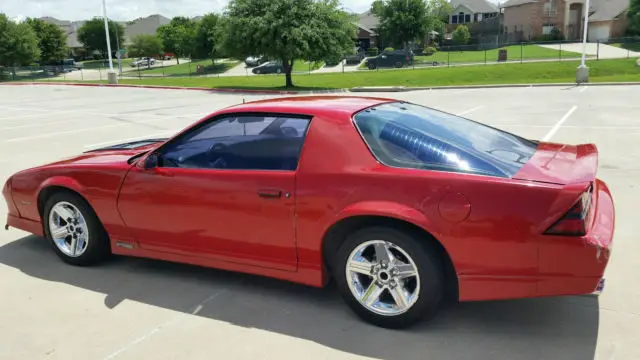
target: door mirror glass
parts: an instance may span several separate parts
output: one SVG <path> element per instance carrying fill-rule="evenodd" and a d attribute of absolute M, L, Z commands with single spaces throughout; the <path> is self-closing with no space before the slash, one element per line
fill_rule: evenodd
<path fill-rule="evenodd" d="M 158 167 L 159 158 L 159 154 L 157 153 L 151 153 L 146 159 L 144 164 L 144 168 L 146 169 L 150 169 Z"/>

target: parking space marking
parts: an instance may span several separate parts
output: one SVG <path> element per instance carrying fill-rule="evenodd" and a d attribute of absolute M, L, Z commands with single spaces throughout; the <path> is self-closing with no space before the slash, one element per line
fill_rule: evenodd
<path fill-rule="evenodd" d="M 57 132 L 23 137 L 13 138 L 7 140 L 4 142 L 16 142 L 25 141 L 44 138 L 53 137 L 61 135 L 72 134 L 89 131 L 102 129 L 122 126 L 129 125 L 128 123 L 120 123 L 116 124 L 113 124 L 96 127 L 89 128 L 85 128 L 63 131 Z"/>
<path fill-rule="evenodd" d="M 149 139 L 151 139 L 155 137 L 162 136 L 170 135 L 178 131 L 176 130 L 175 132 L 169 131 L 160 133 L 150 134 L 148 135 L 129 138 L 116 140 L 97 143 L 86 145 L 84 145 L 85 148 L 89 148 L 113 144 L 124 143 L 130 141 Z"/>
<path fill-rule="evenodd" d="M 5 127 L 1 127 L 0 130 L 6 130 L 19 129 L 33 127 L 40 127 L 46 125 L 54 125 L 83 121 L 83 119 L 74 119 L 72 120 L 55 121 L 51 122 L 34 123 L 23 125 L 9 126 Z"/>
<path fill-rule="evenodd" d="M 474 112 L 483 108 L 485 106 L 478 106 L 473 108 L 472 108 L 457 114 L 455 115 L 461 116 L 469 114 Z"/>
<path fill-rule="evenodd" d="M 587 90 L 589 88 L 587 87 L 581 87 L 583 88 L 578 91 L 581 92 L 581 93 Z"/>
<path fill-rule="evenodd" d="M 194 309 L 189 313 L 183 313 L 177 316 L 172 319 L 161 324 L 155 327 L 145 334 L 137 338 L 128 344 L 112 353 L 104 358 L 103 360 L 109 360 L 114 358 L 133 347 L 151 337 L 162 329 L 172 325 L 178 323 L 184 319 L 189 316 L 197 315 L 202 309 L 205 305 L 216 298 L 220 295 L 226 292 L 226 288 L 224 288 L 214 293 L 194 307 Z"/>
<path fill-rule="evenodd" d="M 549 141 L 553 135 L 557 132 L 562 125 L 575 111 L 578 108 L 575 104 L 554 126 L 543 138 L 542 141 Z"/>

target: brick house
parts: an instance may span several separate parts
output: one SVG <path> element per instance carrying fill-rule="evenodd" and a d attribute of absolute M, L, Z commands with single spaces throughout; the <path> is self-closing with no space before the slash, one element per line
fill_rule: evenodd
<path fill-rule="evenodd" d="M 376 30 L 379 24 L 378 18 L 369 10 L 358 15 L 358 24 L 357 22 L 358 29 L 357 46 L 364 49 L 374 48 L 378 46 L 378 36 Z"/>
<path fill-rule="evenodd" d="M 535 40 L 547 35 L 551 35 L 555 30 L 562 34 L 566 40 L 581 41 L 583 36 L 584 12 L 585 0 L 508 0 L 502 7 L 504 14 L 504 31 L 507 36 L 507 41 L 515 42 Z M 589 18 L 589 27 L 587 40 L 591 41 L 606 40 L 610 38 L 623 36 L 626 25 L 626 12 L 629 7 L 629 0 L 593 0 L 590 5 Z"/>
<path fill-rule="evenodd" d="M 460 24 L 466 25 L 471 29 L 480 24 L 494 19 L 499 16 L 500 10 L 496 5 L 486 0 L 451 0 L 450 4 L 453 10 L 449 15 L 449 20 L 446 29 L 447 33 L 453 32 Z"/>

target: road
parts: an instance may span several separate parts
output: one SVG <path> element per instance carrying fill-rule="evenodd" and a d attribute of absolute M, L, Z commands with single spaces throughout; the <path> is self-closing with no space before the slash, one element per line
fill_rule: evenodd
<path fill-rule="evenodd" d="M 600 148 L 599 176 L 609 184 L 616 203 L 616 231 L 611 262 L 606 272 L 607 286 L 601 298 L 574 296 L 543 299 L 465 303 L 444 310 L 435 320 L 407 330 L 391 331 L 367 325 L 355 317 L 340 300 L 333 287 L 318 289 L 263 278 L 164 262 L 131 258 L 117 258 L 100 266 L 87 268 L 69 266 L 58 260 L 45 240 L 14 229 L 0 231 L 0 359 L 170 359 L 359 360 L 370 359 L 409 360 L 506 359 L 531 360 L 640 359 L 640 243 L 637 238 L 637 205 L 640 201 L 640 117 L 640 86 L 607 86 L 599 87 L 570 87 L 438 90 L 388 94 L 357 94 L 392 97 L 439 108 L 537 140 L 552 135 L 549 140 L 574 144 L 593 142 Z M 22 169 L 63 158 L 100 146 L 142 138 L 171 135 L 206 114 L 227 106 L 270 96 L 231 95 L 197 91 L 91 87 L 39 86 L 0 86 L 0 181 Z M 0 219 L 7 215 L 5 206 L 0 204 Z M 168 214 L 159 221 L 172 221 Z"/>

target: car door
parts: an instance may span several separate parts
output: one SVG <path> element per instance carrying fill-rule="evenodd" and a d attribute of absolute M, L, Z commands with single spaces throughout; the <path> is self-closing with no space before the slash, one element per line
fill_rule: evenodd
<path fill-rule="evenodd" d="M 135 166 L 125 178 L 118 201 L 118 207 L 123 219 L 140 247 L 148 250 L 178 253 L 287 270 L 296 270 L 295 225 L 295 172 L 310 119 L 296 116 L 229 115 L 206 122 L 170 141 L 148 157 L 145 166 Z"/>

